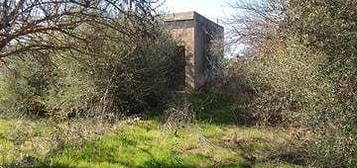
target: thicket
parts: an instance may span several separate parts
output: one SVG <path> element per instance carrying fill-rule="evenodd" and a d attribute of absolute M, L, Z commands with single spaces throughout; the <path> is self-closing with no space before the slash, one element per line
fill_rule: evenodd
<path fill-rule="evenodd" d="M 30 52 L 17 55 L 7 59 L 10 66 L 6 69 L 1 91 L 1 104 L 0 108 L 2 113 L 13 115 L 48 116 L 59 118 L 88 117 L 115 118 L 124 115 L 139 114 L 159 105 L 169 96 L 170 91 L 174 90 L 175 82 L 177 51 L 175 42 L 169 38 L 159 21 L 146 18 L 138 20 L 136 15 L 119 17 L 117 21 L 118 26 L 126 24 L 126 28 L 119 31 L 101 25 L 91 24 L 86 24 L 79 29 L 75 30 L 83 39 L 87 39 L 87 43 L 76 43 L 77 50 L 59 51 Z"/>
<path fill-rule="evenodd" d="M 246 46 L 245 56 L 231 60 L 226 64 L 225 80 L 223 89 L 237 98 L 241 107 L 240 113 L 250 113 L 255 124 L 272 126 L 283 125 L 297 127 L 313 133 L 314 137 L 308 137 L 306 142 L 308 146 L 307 151 L 312 165 L 320 167 L 355 167 L 357 163 L 357 119 L 356 109 L 357 105 L 357 77 L 357 48 L 356 19 L 357 1 L 351 0 L 327 1 L 313 1 L 309 0 L 289 1 L 269 0 L 260 2 L 244 2 L 240 1 L 231 5 L 241 12 L 231 20 L 234 40 Z"/>

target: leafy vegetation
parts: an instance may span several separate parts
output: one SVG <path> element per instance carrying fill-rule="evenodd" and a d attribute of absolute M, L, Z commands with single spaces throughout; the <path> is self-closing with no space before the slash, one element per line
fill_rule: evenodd
<path fill-rule="evenodd" d="M 357 167 L 357 161 L 357 92 L 356 22 L 357 0 L 286 0 L 238 1 L 231 6 L 238 11 L 231 21 L 233 42 L 246 48 L 237 58 L 225 60 L 221 65 L 210 65 L 208 77 L 216 79 L 201 92 L 196 91 L 188 95 L 175 95 L 178 57 L 177 43 L 171 39 L 161 22 L 155 15 L 155 8 L 152 1 L 138 5 L 136 10 L 122 10 L 120 2 L 101 0 L 97 3 L 87 2 L 46 0 L 24 1 L 4 1 L 0 7 L 1 23 L 0 42 L 0 117 L 0 166 L 11 167 L 297 167 Z M 213 43 L 210 55 L 213 57 L 222 52 L 221 42 Z M 16 17 L 10 16 L 17 13 Z"/>
<path fill-rule="evenodd" d="M 175 65 L 177 57 L 176 50 L 176 43 L 169 38 L 159 23 L 156 23 L 157 28 L 148 30 L 153 37 L 144 36 L 136 39 L 123 33 L 99 26 L 86 25 L 85 30 L 79 30 L 84 38 L 93 38 L 92 43 L 76 46 L 91 54 L 85 54 L 81 52 L 55 52 L 37 55 L 31 55 L 27 57 L 15 57 L 9 61 L 17 68 L 8 71 L 5 91 L 11 94 L 2 103 L 3 112 L 21 115 L 50 116 L 59 118 L 76 117 L 98 117 L 107 118 L 144 112 L 160 104 L 167 94 L 174 89 L 174 85 L 176 69 Z M 135 22 L 125 30 L 129 32 L 144 25 Z M 148 21 L 144 24 L 155 24 Z M 123 18 L 122 22 L 128 21 Z"/>
<path fill-rule="evenodd" d="M 306 139 L 295 142 L 299 144 L 306 144 L 306 149 L 312 165 L 319 167 L 356 167 L 356 128 L 355 111 L 356 107 L 356 55 L 357 51 L 355 47 L 356 39 L 356 1 L 345 0 L 337 1 L 318 1 L 302 0 L 282 1 L 268 0 L 260 2 L 252 3 L 240 1 L 232 5 L 238 10 L 243 10 L 242 14 L 238 14 L 232 22 L 235 31 L 235 36 L 243 44 L 249 46 L 244 58 L 230 64 L 228 71 L 232 73 L 227 78 L 231 85 L 228 93 L 232 93 L 234 88 L 239 88 L 239 92 L 244 92 L 253 96 L 243 104 L 252 111 L 251 112 L 258 124 L 263 125 L 271 125 L 303 128 L 313 132 L 314 136 L 303 135 Z"/>

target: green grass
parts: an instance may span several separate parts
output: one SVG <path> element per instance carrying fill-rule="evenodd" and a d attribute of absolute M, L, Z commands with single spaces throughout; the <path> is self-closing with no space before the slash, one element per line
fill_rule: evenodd
<path fill-rule="evenodd" d="M 46 153 L 46 149 L 38 149 L 36 145 L 40 145 L 41 147 L 46 148 L 45 143 L 37 144 L 31 142 L 37 141 L 39 143 L 45 138 L 49 136 L 50 132 L 49 131 L 50 128 L 46 121 L 43 121 L 41 125 L 37 123 L 41 121 L 34 121 L 18 119 L 0 119 L 0 163 L 7 163 L 15 161 L 17 159 L 26 155 L 44 156 Z M 26 124 L 26 127 L 23 126 Z"/>
<path fill-rule="evenodd" d="M 7 120 L 0 120 L 0 163 L 4 163 L 11 159 L 12 159 L 13 155 L 14 155 L 14 151 L 12 150 L 15 146 L 14 144 L 7 140 L 7 136 L 11 127 L 11 121 Z"/>
<path fill-rule="evenodd" d="M 145 121 L 132 125 L 126 126 L 119 132 L 108 136 L 98 141 L 92 142 L 82 147 L 70 147 L 60 154 L 51 159 L 51 166 L 54 167 L 109 167 L 141 167 L 145 168 L 158 167 L 180 167 L 184 168 L 189 167 L 209 167 L 215 165 L 220 165 L 220 167 L 244 167 L 248 164 L 239 154 L 231 150 L 210 143 L 193 128 L 181 130 L 177 135 L 164 131 L 158 122 L 152 121 Z"/>
<path fill-rule="evenodd" d="M 281 167 L 297 167 L 287 162 L 278 162 L 271 158 L 272 152 L 287 142 L 287 133 L 283 131 L 258 128 L 254 128 L 231 126 L 221 126 L 209 123 L 201 123 L 191 124 L 185 128 L 181 129 L 176 133 L 166 130 L 159 121 L 151 120 L 147 120 L 124 126 L 118 130 L 105 136 L 98 140 L 91 141 L 81 146 L 69 145 L 63 150 L 59 152 L 53 153 L 45 158 L 42 163 L 35 167 L 42 168 L 46 167 L 65 168 L 110 168 L 115 167 L 132 168 L 147 168 L 166 167 L 170 168 L 218 167 Z M 2 120 L 0 126 L 0 134 L 4 135 L 10 127 L 10 121 L 5 122 Z M 42 130 L 46 130 L 48 128 L 42 128 Z M 4 142 L 2 138 L 0 142 Z"/>
<path fill-rule="evenodd" d="M 29 119 L 0 119 L 0 165 L 12 165 L 17 162 L 22 160 L 24 158 L 30 157 L 40 161 L 46 161 L 49 156 L 55 154 L 64 147 L 76 144 L 83 144 L 89 141 L 97 138 L 111 131 L 111 127 L 107 126 L 110 124 L 102 122 L 90 120 L 56 121 L 48 119 L 39 119 L 35 120 Z"/>
<path fill-rule="evenodd" d="M 8 94 L 5 88 L 6 88 L 6 83 L 4 81 L 3 76 L 2 78 L 0 74 L 0 101 L 3 101 L 8 95 Z"/>
<path fill-rule="evenodd" d="M 203 94 L 198 93 L 192 95 L 189 100 L 197 114 L 196 122 L 187 125 L 187 126 L 176 131 L 168 130 L 162 125 L 162 119 L 158 113 L 142 121 L 122 126 L 99 139 L 92 140 L 80 145 L 68 143 L 61 150 L 50 153 L 46 156 L 34 155 L 40 159 L 40 163 L 32 167 L 41 168 L 51 167 L 56 168 L 168 168 L 208 168 L 212 167 L 225 168 L 243 168 L 247 167 L 264 168 L 283 167 L 281 168 L 298 167 L 291 160 L 280 157 L 283 153 L 290 140 L 289 131 L 280 129 L 270 128 L 266 128 L 246 127 L 235 124 L 234 115 L 232 112 L 232 102 L 226 98 L 216 94 Z M 17 144 L 8 141 L 4 141 L 9 135 L 9 130 L 14 121 L 10 121 L 0 120 L 0 148 L 2 142 L 6 142 L 8 147 L 13 147 Z M 37 138 L 42 136 L 45 137 L 52 132 L 51 124 L 41 123 L 43 124 L 36 124 L 35 135 L 30 136 Z M 289 157 L 294 157 L 294 155 L 289 155 Z"/>
<path fill-rule="evenodd" d="M 267 160 L 269 153 L 275 146 L 285 142 L 284 136 L 284 132 L 252 128 L 244 128 L 236 127 L 232 128 L 216 126 L 211 124 L 191 125 L 175 134 L 164 129 L 160 123 L 156 121 L 142 121 L 134 124 L 125 126 L 116 132 L 106 136 L 99 140 L 93 141 L 88 143 L 83 146 L 72 146 L 53 156 L 49 159 L 49 163 L 38 166 L 39 167 L 88 168 L 115 168 L 119 167 L 128 168 L 157 168 L 161 167 L 174 168 L 217 167 L 230 167 L 234 168 L 247 167 L 297 167 L 292 164 Z M 256 161 L 252 161 L 249 157 L 256 157 Z"/>
<path fill-rule="evenodd" d="M 234 124 L 236 123 L 235 119 L 234 108 L 235 106 L 234 101 L 225 95 L 212 92 L 206 93 L 198 92 L 194 93 L 188 97 L 188 101 L 192 104 L 193 110 L 196 112 L 197 118 L 200 121 L 208 122 L 212 124 L 221 125 L 227 125 Z"/>
<path fill-rule="evenodd" d="M 10 121 L 2 120 L 0 120 L 0 140 L 3 140 L 5 137 L 6 132 L 10 126 L 11 122 L 10 124 Z"/>

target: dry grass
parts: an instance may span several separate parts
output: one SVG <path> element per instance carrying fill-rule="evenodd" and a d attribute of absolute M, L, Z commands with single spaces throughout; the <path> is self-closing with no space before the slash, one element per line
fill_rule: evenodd
<path fill-rule="evenodd" d="M 40 120 L 18 119 L 13 119 L 9 120 L 0 120 L 0 165 L 16 165 L 29 158 L 33 158 L 31 162 L 44 160 L 51 154 L 62 150 L 69 145 L 81 145 L 91 140 L 95 140 L 112 131 L 118 128 L 123 123 L 118 121 L 117 123 L 111 124 L 105 121 L 91 120 L 54 121 L 46 119 Z"/>

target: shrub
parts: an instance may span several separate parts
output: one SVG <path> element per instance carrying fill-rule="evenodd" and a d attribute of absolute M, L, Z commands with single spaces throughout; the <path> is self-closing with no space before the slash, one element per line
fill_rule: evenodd
<path fill-rule="evenodd" d="M 149 108 L 158 106 L 174 87 L 176 68 L 176 44 L 166 34 L 159 23 L 149 20 L 145 22 L 130 22 L 124 32 L 119 31 L 96 25 L 84 25 L 82 29 L 77 30 L 87 42 L 78 44 L 78 50 L 72 51 L 64 51 L 49 53 L 28 53 L 32 57 L 24 57 L 18 56 L 11 59 L 14 69 L 15 81 L 8 80 L 10 89 L 13 93 L 7 100 L 7 105 L 16 104 L 23 108 L 17 108 L 16 113 L 22 112 L 27 114 L 46 115 L 61 117 L 109 117 L 144 112 Z M 128 35 L 136 30 L 141 30 L 137 36 Z M 128 21 L 124 18 L 122 22 Z"/>
<path fill-rule="evenodd" d="M 315 104 L 315 109 L 311 111 L 312 120 L 311 129 L 315 130 L 319 136 L 319 140 L 314 148 L 309 152 L 318 158 L 317 166 L 334 167 L 357 167 L 357 147 L 356 143 L 357 135 L 356 128 L 357 122 L 357 115 L 355 112 L 357 107 L 356 92 L 357 56 L 356 58 L 357 51 L 355 45 L 357 41 L 356 31 L 356 13 L 357 1 L 351 0 L 329 1 L 293 1 L 287 6 L 289 10 L 288 31 L 295 34 L 299 34 L 300 41 L 305 41 L 304 45 L 317 52 L 324 53 L 324 56 L 327 61 L 321 66 L 320 71 L 325 80 L 320 82 L 328 81 L 331 84 L 330 97 L 325 96 L 322 103 Z"/>
<path fill-rule="evenodd" d="M 244 88 L 250 88 L 254 93 L 251 100 L 244 101 L 252 110 L 257 119 L 263 124 L 296 123 L 301 127 L 308 129 L 315 134 L 316 142 L 307 147 L 307 151 L 315 160 L 311 162 L 316 167 L 356 167 L 357 150 L 356 141 L 357 136 L 356 127 L 357 123 L 355 109 L 357 108 L 356 93 L 357 51 L 355 46 L 356 42 L 356 1 L 350 0 L 331 1 L 323 0 L 301 0 L 281 1 L 270 0 L 251 4 L 237 3 L 238 8 L 249 11 L 247 15 L 235 17 L 237 31 L 235 35 L 245 44 L 249 44 L 246 60 L 234 62 L 230 69 L 234 70 L 232 81 L 239 81 L 236 88 L 240 88 L 243 93 L 247 93 Z M 283 44 L 278 47 L 270 44 Z M 242 29 L 238 29 L 240 25 L 245 25 Z M 239 97 L 242 93 L 238 93 Z"/>
<path fill-rule="evenodd" d="M 4 101 L 2 100 L 6 99 L 7 95 L 5 83 L 6 83 L 4 78 L 2 77 L 0 77 L 0 101 Z"/>
<path fill-rule="evenodd" d="M 292 38 L 287 44 L 287 48 L 276 52 L 273 56 L 265 57 L 255 61 L 249 60 L 235 60 L 226 68 L 229 71 L 228 92 L 235 93 L 238 100 L 238 104 L 242 104 L 250 108 L 253 113 L 254 118 L 257 119 L 259 124 L 264 125 L 291 124 L 297 121 L 302 121 L 307 115 L 311 109 L 311 105 L 314 104 L 318 95 L 321 97 L 328 93 L 329 83 L 321 83 L 322 78 L 319 73 L 319 65 L 324 62 L 323 56 L 310 57 L 313 53 L 307 48 L 297 42 Z"/>

